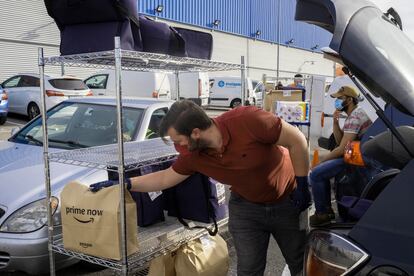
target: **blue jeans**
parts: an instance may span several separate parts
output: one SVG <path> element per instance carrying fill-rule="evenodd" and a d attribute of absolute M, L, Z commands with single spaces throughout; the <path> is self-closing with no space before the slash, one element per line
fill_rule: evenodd
<path fill-rule="evenodd" d="M 330 179 L 334 177 L 345 169 L 346 165 L 342 157 L 338 159 L 336 159 L 325 161 L 313 168 L 310 174 L 310 184 L 316 211 L 318 213 L 327 213 L 331 206 L 331 194 Z"/>
<path fill-rule="evenodd" d="M 277 203 L 269 204 L 259 204 L 250 202 L 232 192 L 229 203 L 229 230 L 234 241 L 237 255 L 237 272 L 239 276 L 248 276 L 263 275 L 266 265 L 267 252 L 270 235 L 274 237 L 280 248 L 292 275 L 300 275 L 303 268 L 303 263 L 304 249 L 306 241 L 306 229 L 300 229 L 299 220 L 299 211 L 293 204 L 289 198 Z"/>

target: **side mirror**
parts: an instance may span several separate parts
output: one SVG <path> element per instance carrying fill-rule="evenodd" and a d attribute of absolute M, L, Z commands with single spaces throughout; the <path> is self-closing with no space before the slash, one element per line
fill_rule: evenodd
<path fill-rule="evenodd" d="M 22 128 L 18 127 L 15 127 L 11 129 L 11 136 L 13 136 Z"/>

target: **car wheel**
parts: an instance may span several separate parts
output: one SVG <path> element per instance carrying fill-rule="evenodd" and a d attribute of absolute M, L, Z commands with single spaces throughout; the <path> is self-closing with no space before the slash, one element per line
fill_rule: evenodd
<path fill-rule="evenodd" d="M 236 99 L 232 100 L 232 101 L 230 105 L 231 108 L 235 108 L 241 105 L 241 100 L 239 99 Z"/>
<path fill-rule="evenodd" d="M 30 120 L 34 118 L 40 114 L 40 110 L 36 103 L 30 103 L 28 107 L 28 116 Z"/>
<path fill-rule="evenodd" d="M 0 125 L 3 125 L 7 120 L 7 116 L 4 116 L 0 117 Z"/>

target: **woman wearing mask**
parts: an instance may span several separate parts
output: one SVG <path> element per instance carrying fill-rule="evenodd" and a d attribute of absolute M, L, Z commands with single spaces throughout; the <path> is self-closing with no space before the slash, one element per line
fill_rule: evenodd
<path fill-rule="evenodd" d="M 337 92 L 332 94 L 331 97 L 336 98 L 335 105 L 336 110 L 334 114 L 333 132 L 338 146 L 332 151 L 320 158 L 320 164 L 312 169 L 310 176 L 310 183 L 312 188 L 312 192 L 316 210 L 315 214 L 310 217 L 310 225 L 314 227 L 321 226 L 328 224 L 335 216 L 331 206 L 331 198 L 330 179 L 340 173 L 346 167 L 343 159 L 344 149 L 348 142 L 359 140 L 372 123 L 365 111 L 358 106 L 359 94 L 355 89 L 349 86 L 343 86 Z M 342 112 L 346 113 L 347 117 L 342 130 L 339 125 L 339 117 Z"/>

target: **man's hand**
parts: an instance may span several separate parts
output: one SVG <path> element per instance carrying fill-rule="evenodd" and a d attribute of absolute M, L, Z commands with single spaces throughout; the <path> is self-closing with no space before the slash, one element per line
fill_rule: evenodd
<path fill-rule="evenodd" d="M 339 125 L 339 119 L 342 112 L 343 111 L 335 110 L 333 114 L 333 121 L 334 123 Z"/>
<path fill-rule="evenodd" d="M 296 189 L 292 192 L 291 197 L 295 205 L 300 211 L 301 212 L 307 209 L 311 204 L 311 197 L 308 185 L 308 177 L 306 176 L 297 176 L 296 179 L 297 185 Z"/>
<path fill-rule="evenodd" d="M 116 180 L 105 180 L 107 181 L 103 181 L 95 183 L 90 185 L 89 190 L 93 191 L 91 192 L 96 192 L 103 188 L 106 188 L 115 185 L 119 184 L 120 183 Z M 128 190 L 130 190 L 132 186 L 129 178 L 128 178 L 124 180 L 126 181 L 125 182 Z"/>

